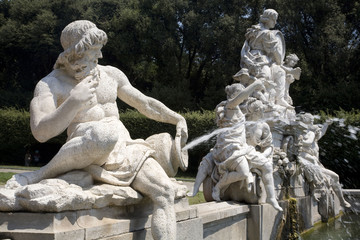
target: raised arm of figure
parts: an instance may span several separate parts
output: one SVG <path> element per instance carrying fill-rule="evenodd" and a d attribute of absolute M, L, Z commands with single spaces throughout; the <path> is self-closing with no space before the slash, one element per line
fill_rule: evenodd
<path fill-rule="evenodd" d="M 30 123 L 33 136 L 40 142 L 44 142 L 62 133 L 70 124 L 78 112 L 80 110 L 84 108 L 86 104 L 93 96 L 97 82 L 95 81 L 91 81 L 92 76 L 86 78 L 72 89 L 69 95 L 62 104 L 58 107 L 58 101 L 56 92 L 59 91 L 63 88 L 56 78 L 52 77 L 47 77 L 39 81 L 35 89 L 34 96 L 30 105 Z"/>
<path fill-rule="evenodd" d="M 329 126 L 330 125 L 334 122 L 331 120 L 327 120 L 323 125 L 321 129 L 321 133 L 319 137 L 319 139 L 323 137 L 325 134 Z"/>
<path fill-rule="evenodd" d="M 237 106 L 247 99 L 254 91 L 260 90 L 264 88 L 262 81 L 257 79 L 251 84 L 247 87 L 238 93 L 238 95 L 233 98 L 228 100 L 227 105 L 227 107 L 232 108 L 236 107 Z"/>

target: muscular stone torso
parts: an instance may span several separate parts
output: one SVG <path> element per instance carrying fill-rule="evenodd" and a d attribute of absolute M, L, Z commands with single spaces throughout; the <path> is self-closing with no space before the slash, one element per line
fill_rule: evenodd
<path fill-rule="evenodd" d="M 116 80 L 109 77 L 106 72 L 106 67 L 98 66 L 100 74 L 97 80 L 99 85 L 96 88 L 96 96 L 91 101 L 91 106 L 89 102 L 88 105 L 90 106 L 79 112 L 72 122 L 75 123 L 94 121 L 97 121 L 107 117 L 118 117 L 118 109 L 116 103 L 118 83 L 117 84 Z M 64 90 L 56 93 L 58 100 L 58 107 L 69 95 L 71 90 L 76 86 L 77 82 L 71 79 L 67 79 L 63 77 L 60 80 Z"/>
<path fill-rule="evenodd" d="M 99 76 L 97 80 L 99 82 L 97 86 L 95 91 L 96 95 L 90 102 L 86 103 L 87 106 L 83 109 L 79 111 L 68 127 L 68 135 L 70 136 L 74 131 L 77 128 L 83 123 L 87 123 L 101 121 L 110 118 L 119 119 L 118 109 L 116 102 L 117 96 L 118 82 L 107 74 L 107 68 L 104 66 L 98 66 L 99 72 Z M 51 84 L 49 81 L 51 91 L 54 96 L 54 100 L 57 108 L 70 96 L 71 90 L 75 87 L 78 82 L 68 77 L 64 74 L 62 70 L 55 70 L 48 76 L 52 78 Z"/>

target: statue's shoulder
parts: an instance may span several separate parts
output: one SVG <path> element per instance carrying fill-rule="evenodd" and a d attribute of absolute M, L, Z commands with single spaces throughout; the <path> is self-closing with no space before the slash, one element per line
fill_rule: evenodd
<path fill-rule="evenodd" d="M 105 73 L 111 77 L 119 78 L 123 78 L 125 77 L 126 79 L 126 75 L 119 69 L 115 67 L 108 65 L 104 66 L 102 65 L 98 65 L 98 69 L 99 67 L 100 71 L 104 71 Z"/>
<path fill-rule="evenodd" d="M 59 92 L 64 92 L 64 89 L 71 88 L 71 81 L 62 70 L 56 69 L 50 73 L 39 81 L 36 86 L 35 90 L 35 94 L 43 94 L 49 92 L 55 94 Z"/>
<path fill-rule="evenodd" d="M 49 87 L 56 85 L 58 85 L 61 80 L 60 79 L 58 75 L 58 70 L 53 70 L 53 71 L 39 81 L 36 86 L 38 88 L 42 88 L 46 86 Z"/>
<path fill-rule="evenodd" d="M 260 32 L 261 34 L 261 28 L 259 24 L 255 25 L 253 25 L 249 28 L 247 28 L 247 30 L 245 34 L 246 39 L 252 38 L 256 37 Z"/>
<path fill-rule="evenodd" d="M 126 75 L 119 69 L 115 67 L 107 65 L 108 66 L 98 65 L 98 67 L 100 71 L 104 71 L 110 78 L 116 80 L 120 86 L 121 85 L 122 85 L 129 82 L 129 81 Z"/>

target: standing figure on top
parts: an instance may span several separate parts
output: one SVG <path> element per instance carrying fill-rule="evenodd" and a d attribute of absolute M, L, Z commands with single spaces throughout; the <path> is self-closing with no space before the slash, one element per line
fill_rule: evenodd
<path fill-rule="evenodd" d="M 283 62 L 285 54 L 285 43 L 284 38 L 281 32 L 277 30 L 270 30 L 275 27 L 275 25 L 279 14 L 273 9 L 266 9 L 260 17 L 259 24 L 254 25 L 248 29 L 245 35 L 246 39 L 241 51 L 241 59 L 240 64 L 241 68 L 251 69 L 255 67 L 260 67 L 260 73 L 258 78 L 264 78 L 267 84 L 264 84 L 266 88 L 266 92 L 269 94 L 268 99 L 271 104 L 279 105 L 286 109 L 294 109 L 285 99 L 285 80 L 286 74 L 284 70 L 281 66 Z M 234 77 L 236 78 L 237 73 Z"/>

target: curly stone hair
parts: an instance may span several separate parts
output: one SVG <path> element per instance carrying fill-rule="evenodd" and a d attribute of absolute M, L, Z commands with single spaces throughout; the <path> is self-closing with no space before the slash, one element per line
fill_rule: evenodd
<path fill-rule="evenodd" d="M 79 20 L 71 23 L 66 26 L 62 32 L 60 40 L 61 40 L 61 44 L 64 50 L 63 52 L 59 54 L 58 58 L 54 66 L 54 69 L 64 68 L 65 64 L 68 63 L 72 64 L 73 62 L 82 57 L 84 52 L 93 46 L 98 44 L 105 45 L 107 41 L 107 36 L 105 32 L 97 28 L 95 24 L 89 21 L 85 20 Z"/>

